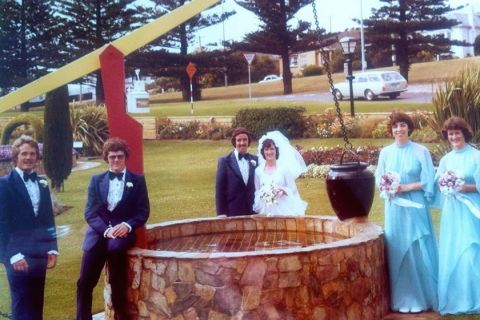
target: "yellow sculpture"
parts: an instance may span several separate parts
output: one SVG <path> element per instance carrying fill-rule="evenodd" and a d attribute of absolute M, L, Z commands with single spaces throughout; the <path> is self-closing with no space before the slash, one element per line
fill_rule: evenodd
<path fill-rule="evenodd" d="M 99 56 L 107 45 L 94 51 L 68 64 L 61 68 L 38 79 L 7 95 L 0 98 L 0 112 L 2 112 L 42 94 L 69 83 L 100 68 Z M 139 28 L 116 40 L 111 43 L 126 56 L 131 53 L 166 33 L 187 20 L 221 0 L 194 0 L 189 3 L 184 5 L 144 26 Z"/>

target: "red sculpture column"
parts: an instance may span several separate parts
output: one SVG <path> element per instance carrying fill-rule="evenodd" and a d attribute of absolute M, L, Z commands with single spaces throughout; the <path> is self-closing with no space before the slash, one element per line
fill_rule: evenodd
<path fill-rule="evenodd" d="M 131 171 L 136 173 L 143 174 L 143 132 L 142 125 L 126 113 L 125 79 L 124 54 L 112 45 L 108 45 L 105 50 L 101 53 L 100 58 L 101 72 L 105 98 L 110 136 L 113 137 L 118 137 L 126 141 L 130 148 L 130 155 L 127 164 L 127 168 Z M 141 248 L 146 248 L 146 241 L 145 226 L 136 230 L 137 240 L 137 246 Z"/>

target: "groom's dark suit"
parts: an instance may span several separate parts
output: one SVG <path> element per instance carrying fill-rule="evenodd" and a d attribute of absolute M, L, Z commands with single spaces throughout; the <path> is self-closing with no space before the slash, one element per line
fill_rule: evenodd
<path fill-rule="evenodd" d="M 258 163 L 258 157 L 247 153 L 246 158 L 249 164 L 248 183 L 245 185 L 234 151 L 224 157 L 219 158 L 216 179 L 216 203 L 217 215 L 237 216 L 254 214 L 253 209 L 255 185 L 254 184 L 254 175 L 255 169 Z"/>
<path fill-rule="evenodd" d="M 92 292 L 98 281 L 104 264 L 108 260 L 109 272 L 109 279 L 112 289 L 112 301 L 116 314 L 122 319 L 126 318 L 125 302 L 126 286 L 126 250 L 135 244 L 135 229 L 145 224 L 149 215 L 149 200 L 144 176 L 132 173 L 127 170 L 125 174 L 125 183 L 122 198 L 112 212 L 108 210 L 109 177 L 107 172 L 92 177 L 88 190 L 88 197 L 84 213 L 88 226 L 83 245 L 84 254 L 83 254 L 80 277 L 77 283 L 77 319 L 91 319 Z M 110 226 L 113 226 L 125 222 L 133 228 L 125 238 L 106 238 L 105 233 Z"/>
<path fill-rule="evenodd" d="M 55 226 L 50 194 L 47 181 L 41 177 L 36 179 L 40 193 L 40 201 L 37 215 L 35 215 L 31 200 L 22 177 L 13 169 L 9 175 L 0 178 L 0 261 L 5 265 L 10 286 L 13 319 L 42 319 L 44 294 L 44 289 L 47 261 L 47 252 L 57 251 L 57 242 L 55 236 Z M 19 253 L 23 255 L 28 264 L 28 271 L 14 271 L 9 259 Z"/>

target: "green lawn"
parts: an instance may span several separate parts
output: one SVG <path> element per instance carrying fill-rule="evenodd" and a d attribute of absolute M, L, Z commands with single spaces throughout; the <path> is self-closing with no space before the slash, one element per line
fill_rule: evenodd
<path fill-rule="evenodd" d="M 234 116 L 240 109 L 247 108 L 256 108 L 295 107 L 300 106 L 306 109 L 306 114 L 315 114 L 322 113 L 328 108 L 336 108 L 333 102 L 315 102 L 281 101 L 252 100 L 244 99 L 238 99 L 236 100 L 222 100 L 200 101 L 194 103 L 194 115 L 199 116 Z M 389 101 L 355 101 L 355 109 L 356 113 L 390 112 L 395 109 L 400 109 L 404 111 L 423 110 L 432 111 L 434 106 L 430 103 L 401 103 Z M 190 103 L 182 102 L 172 102 L 170 103 L 156 103 L 150 105 L 150 114 L 158 117 L 177 116 L 191 116 L 190 112 L 191 108 Z M 350 113 L 350 105 L 348 101 L 341 101 L 340 105 L 343 112 Z"/>
<path fill-rule="evenodd" d="M 153 141 L 145 142 L 144 150 L 146 175 L 151 205 L 151 216 L 148 223 L 189 218 L 215 216 L 214 185 L 217 158 L 227 153 L 232 148 L 229 142 L 225 141 Z M 58 225 L 69 225 L 72 231 L 65 237 L 59 240 L 60 254 L 58 266 L 48 274 L 46 293 L 45 320 L 74 319 L 76 283 L 79 272 L 81 253 L 81 245 L 86 224 L 83 219 L 83 207 L 86 196 L 86 188 L 91 175 L 105 170 L 105 165 L 92 169 L 73 173 L 65 185 L 65 192 L 57 195 L 64 204 L 75 206 L 71 210 L 57 217 L 56 221 Z M 309 204 L 306 214 L 315 215 L 331 215 L 332 211 L 327 198 L 324 180 L 314 179 L 298 179 L 298 185 L 301 195 Z M 299 144 L 305 147 L 344 145 L 341 139 L 305 139 L 292 141 L 293 144 Z M 9 312 L 9 295 L 5 276 L 0 276 L 0 315 Z M 383 226 L 383 203 L 376 195 L 369 219 Z M 386 145 L 391 140 L 360 140 L 352 139 L 353 146 L 358 146 L 367 144 Z M 103 307 L 101 288 L 96 289 L 94 311 L 101 311 Z M 435 224 L 438 228 L 439 214 L 434 213 Z M 250 151 L 255 153 L 257 145 L 252 145 Z M 463 319 L 477 319 L 472 316 Z M 0 273 L 4 273 L 3 266 Z"/>

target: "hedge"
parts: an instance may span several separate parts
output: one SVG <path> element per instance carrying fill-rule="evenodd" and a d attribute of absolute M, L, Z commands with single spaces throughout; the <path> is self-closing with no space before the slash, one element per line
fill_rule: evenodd
<path fill-rule="evenodd" d="M 242 109 L 238 112 L 233 120 L 232 125 L 234 127 L 246 127 L 256 138 L 260 137 L 267 132 L 273 130 L 278 130 L 284 133 L 289 138 L 302 138 L 306 129 L 306 121 L 303 115 L 305 108 L 301 107 L 280 107 L 278 108 L 274 108 Z"/>

